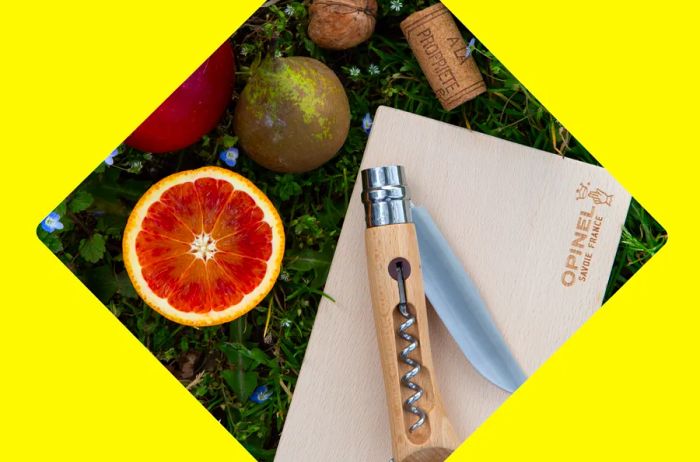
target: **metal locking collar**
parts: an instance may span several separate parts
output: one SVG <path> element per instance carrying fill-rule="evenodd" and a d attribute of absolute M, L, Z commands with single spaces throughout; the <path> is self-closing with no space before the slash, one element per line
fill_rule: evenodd
<path fill-rule="evenodd" d="M 410 193 L 405 181 L 405 175 L 403 166 L 394 165 L 367 169 L 361 172 L 362 188 L 362 201 L 365 206 L 367 228 L 397 224 L 413 223 L 410 204 Z"/>

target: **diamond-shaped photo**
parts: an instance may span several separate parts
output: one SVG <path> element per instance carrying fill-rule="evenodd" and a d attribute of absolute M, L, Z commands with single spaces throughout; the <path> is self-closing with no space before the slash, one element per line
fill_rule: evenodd
<path fill-rule="evenodd" d="M 430 0 L 268 1 L 176 90 L 61 203 L 37 226 L 38 237 L 257 460 L 354 460 L 444 460 L 667 242 L 666 232 L 520 82 L 441 3 Z"/>

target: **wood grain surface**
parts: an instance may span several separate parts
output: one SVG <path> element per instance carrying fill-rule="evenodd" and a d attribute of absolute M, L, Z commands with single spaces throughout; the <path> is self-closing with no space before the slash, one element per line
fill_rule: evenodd
<path fill-rule="evenodd" d="M 366 229 L 365 236 L 368 276 L 378 343 L 378 353 L 381 360 L 391 434 L 392 452 L 397 462 L 404 462 L 408 456 L 417 455 L 423 449 L 437 448 L 451 450 L 456 449 L 460 442 L 445 412 L 439 388 L 435 378 L 432 352 L 416 231 L 414 224 L 399 224 Z M 424 393 L 416 405 L 426 413 L 426 419 L 423 425 L 412 432 L 408 430 L 416 420 L 416 415 L 404 411 L 403 404 L 414 392 L 401 385 L 400 378 L 412 368 L 398 361 L 399 353 L 408 343 L 396 335 L 399 325 L 406 320 L 399 315 L 397 308 L 400 301 L 398 283 L 389 272 L 389 266 L 396 258 L 403 258 L 408 266 L 405 275 L 405 291 L 410 313 L 415 317 L 415 325 L 406 331 L 419 342 L 419 348 L 408 357 L 421 363 L 421 371 L 412 381 L 420 386 Z"/>
<path fill-rule="evenodd" d="M 601 306 L 631 196 L 605 171 L 600 168 L 389 108 L 378 109 L 361 168 L 393 164 L 404 164 L 414 203 L 426 206 L 477 286 L 501 332 L 525 371 L 531 375 Z M 319 309 L 275 460 L 282 462 L 302 462 L 319 460 L 385 462 L 392 456 L 389 420 L 372 312 L 364 250 L 365 227 L 359 180 L 354 190 L 325 290 L 336 301 L 323 300 Z M 432 309 L 428 308 L 435 371 L 447 413 L 460 439 L 465 439 L 510 396 L 487 381 L 473 369 Z"/>

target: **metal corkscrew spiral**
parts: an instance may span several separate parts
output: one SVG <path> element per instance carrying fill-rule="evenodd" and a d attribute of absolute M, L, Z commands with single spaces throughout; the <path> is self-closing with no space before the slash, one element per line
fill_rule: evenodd
<path fill-rule="evenodd" d="M 402 362 L 412 368 L 401 377 L 401 384 L 415 393 L 404 401 L 404 409 L 417 417 L 417 420 L 409 427 L 409 431 L 413 432 L 423 426 L 426 420 L 426 413 L 419 407 L 415 404 L 423 397 L 424 392 L 421 386 L 412 380 L 421 372 L 421 364 L 410 356 L 419 346 L 418 340 L 407 331 L 415 324 L 416 320 L 415 316 L 410 312 L 406 296 L 405 283 L 403 266 L 400 262 L 396 264 L 397 279 L 399 288 L 399 302 L 397 308 L 402 317 L 406 319 L 399 327 L 397 331 L 397 335 L 408 343 L 406 347 L 402 349 L 399 355 Z"/>

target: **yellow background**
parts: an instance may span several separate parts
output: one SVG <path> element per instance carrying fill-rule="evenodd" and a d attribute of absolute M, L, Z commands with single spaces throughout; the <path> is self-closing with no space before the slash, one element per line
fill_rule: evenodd
<path fill-rule="evenodd" d="M 35 237 L 35 226 L 201 62 L 254 11 L 261 1 L 199 1 L 182 6 L 177 2 L 124 1 L 111 5 L 54 3 L 3 5 L 0 17 L 2 40 L 2 159 L 2 232 L 1 405 L 0 459 L 6 460 L 252 460 L 239 445 Z M 697 12 L 683 2 L 664 1 L 645 8 L 643 2 L 526 2 L 522 1 L 468 2 L 446 1 L 470 29 L 558 118 L 669 231 L 670 243 L 458 451 L 453 460 L 686 460 L 698 457 L 698 374 L 697 245 L 698 215 L 697 80 Z"/>

